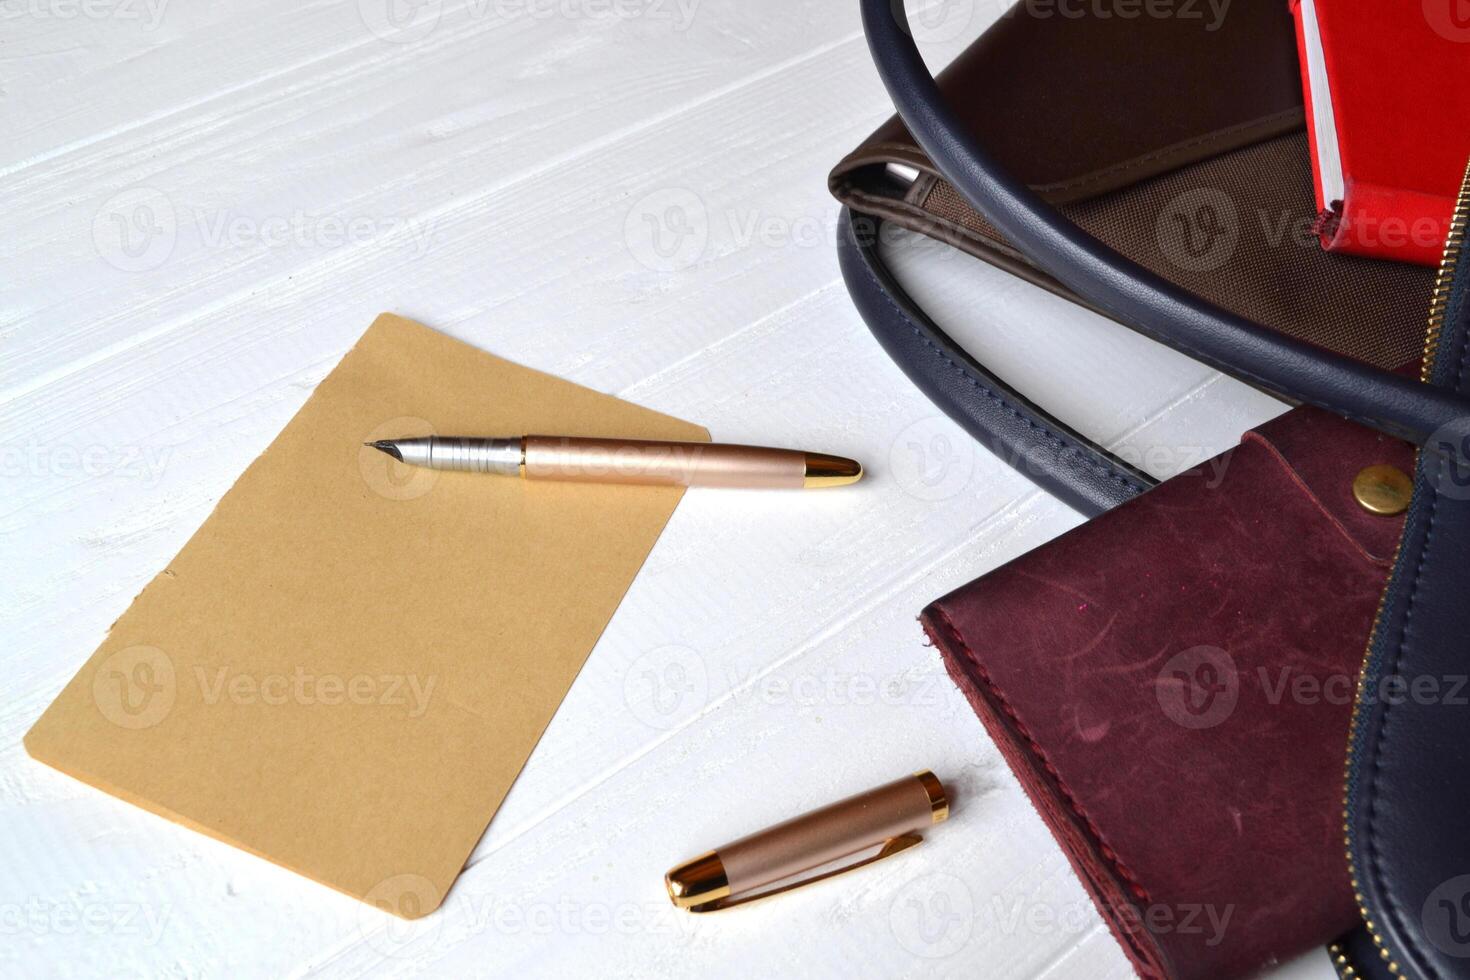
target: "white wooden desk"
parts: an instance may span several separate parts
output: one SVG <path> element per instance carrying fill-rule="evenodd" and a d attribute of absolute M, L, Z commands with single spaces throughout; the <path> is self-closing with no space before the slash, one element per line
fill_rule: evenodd
<path fill-rule="evenodd" d="M 1128 965 L 914 621 L 924 602 L 1073 525 L 1078 518 L 982 453 L 913 389 L 866 334 L 838 279 L 827 168 L 890 112 L 864 46 L 854 3 L 811 0 L 436 0 L 390 9 L 386 0 L 0 0 L 0 163 L 4 205 L 0 273 L 0 678 L 0 974 L 15 976 L 497 975 L 1127 977 Z M 20 738 L 146 582 L 167 562 L 377 313 L 394 310 L 510 358 L 708 425 L 717 439 L 815 447 L 864 459 L 872 476 L 854 490 L 821 494 L 691 493 L 680 508 L 439 915 L 407 927 L 318 885 L 93 791 L 26 758 Z M 1231 444 L 1279 405 L 963 256 L 924 270 L 895 260 L 943 320 L 1048 404 L 1164 475 Z M 797 811 L 927 765 L 955 787 L 955 815 L 918 850 L 849 878 L 725 916 L 694 918 L 669 908 L 660 877 L 671 863 Z M 936 64 L 951 58 L 1000 8 L 953 0 L 925 28 Z M 1332 976 L 1320 953 L 1291 968 L 1298 978 Z"/>

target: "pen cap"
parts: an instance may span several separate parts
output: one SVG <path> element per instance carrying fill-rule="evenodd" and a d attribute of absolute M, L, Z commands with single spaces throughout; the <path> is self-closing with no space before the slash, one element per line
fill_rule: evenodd
<path fill-rule="evenodd" d="M 683 909 L 754 890 L 940 822 L 948 816 L 948 802 L 943 787 L 932 773 L 925 770 L 797 817 L 721 847 L 671 870 L 665 878 L 672 901 Z"/>

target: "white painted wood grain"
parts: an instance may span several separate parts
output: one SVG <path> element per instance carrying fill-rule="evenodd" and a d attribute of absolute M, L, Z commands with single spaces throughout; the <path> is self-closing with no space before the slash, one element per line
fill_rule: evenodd
<path fill-rule="evenodd" d="M 824 190 L 827 167 L 889 113 L 861 38 L 854 4 L 796 0 L 426 2 L 396 31 L 378 1 L 181 0 L 0 3 L 0 162 L 8 219 L 0 240 L 0 537 L 8 560 L 0 568 L 0 825 L 11 872 L 0 887 L 0 971 L 8 975 L 201 976 L 515 974 L 1124 977 L 1128 968 L 1050 838 L 920 635 L 913 618 L 924 602 L 1075 524 L 1077 518 L 981 452 L 914 391 L 869 338 L 842 291 L 832 250 L 836 209 Z M 19 739 L 139 590 L 173 554 L 379 310 L 410 315 L 492 351 L 708 425 L 717 438 L 818 446 L 864 458 L 872 478 L 837 495 L 689 494 L 440 913 L 410 928 L 300 878 L 83 787 L 25 758 Z M 961 256 L 927 269 L 900 248 L 893 260 L 940 319 L 1090 433 L 1172 473 L 1278 409 L 1269 400 Z M 955 783 L 955 817 L 917 851 L 844 882 L 709 920 L 674 914 L 660 891 L 666 866 L 732 835 L 923 765 Z M 996 10 L 957 3 L 923 29 L 935 61 L 953 56 Z M 1318 957 L 1295 975 L 1329 976 Z"/>

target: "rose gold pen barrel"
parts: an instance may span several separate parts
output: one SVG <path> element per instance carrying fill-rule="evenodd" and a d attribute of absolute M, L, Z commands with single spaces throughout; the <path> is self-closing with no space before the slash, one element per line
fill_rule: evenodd
<path fill-rule="evenodd" d="M 793 489 L 855 482 L 861 475 L 861 467 L 856 462 L 837 457 L 791 450 L 735 445 L 527 435 L 523 441 L 523 473 L 527 478 L 603 483 L 768 489 Z"/>
<path fill-rule="evenodd" d="M 935 776 L 926 770 L 811 812 L 733 842 L 676 867 L 666 875 L 666 884 L 675 906 L 688 909 L 740 895 L 920 830 L 946 819 L 949 805 L 943 788 Z"/>

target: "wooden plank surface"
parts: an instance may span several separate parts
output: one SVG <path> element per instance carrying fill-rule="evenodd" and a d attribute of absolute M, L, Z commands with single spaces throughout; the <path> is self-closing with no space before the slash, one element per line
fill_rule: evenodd
<path fill-rule="evenodd" d="M 984 454 L 917 394 L 869 338 L 840 286 L 826 169 L 889 113 L 851 5 L 804 0 L 542 0 L 385 2 L 32 0 L 5 6 L 0 48 L 0 163 L 8 221 L 0 239 L 0 536 L 8 559 L 0 569 L 0 827 L 11 857 L 0 893 L 0 973 L 19 976 L 689 975 L 1127 977 L 1129 969 L 1055 846 L 913 622 L 924 602 L 1075 524 L 1076 517 Z M 872 478 L 834 495 L 689 494 L 439 915 L 408 927 L 300 878 L 94 792 L 27 759 L 19 738 L 142 588 L 380 310 L 408 315 L 496 353 L 706 424 L 718 439 L 821 447 L 864 459 Z M 1225 447 L 1279 404 L 966 258 L 926 264 L 899 243 L 894 263 L 942 322 L 1095 437 L 1145 456 L 1163 476 Z M 674 861 L 795 811 L 927 765 L 955 784 L 955 817 L 917 851 L 856 877 L 728 916 L 694 919 L 667 906 L 660 875 Z M 956 1 L 928 20 L 926 52 L 942 64 L 999 11 Z M 1291 968 L 1300 978 L 1331 976 L 1324 957 Z"/>

